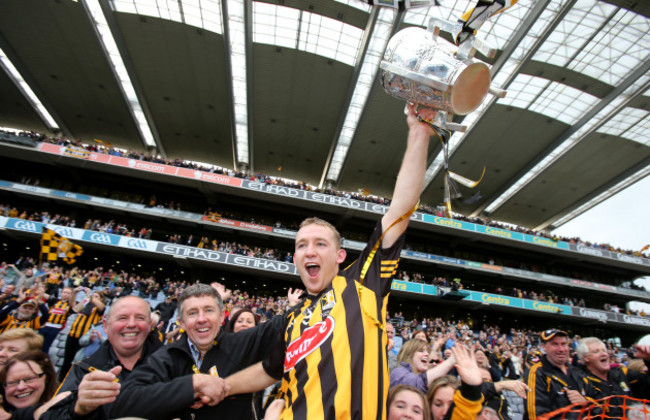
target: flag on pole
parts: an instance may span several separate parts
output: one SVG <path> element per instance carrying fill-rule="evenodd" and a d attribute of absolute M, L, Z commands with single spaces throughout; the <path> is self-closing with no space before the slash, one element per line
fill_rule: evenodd
<path fill-rule="evenodd" d="M 44 228 L 42 233 L 41 242 L 41 261 L 55 261 L 60 258 L 68 264 L 73 264 L 76 260 L 83 252 L 83 248 L 79 245 L 73 243 L 69 240 L 56 232 L 48 228 Z"/>
<path fill-rule="evenodd" d="M 43 228 L 41 240 L 41 261 L 56 261 L 58 257 L 58 247 L 60 243 L 62 236 L 52 230 L 47 228 Z"/>

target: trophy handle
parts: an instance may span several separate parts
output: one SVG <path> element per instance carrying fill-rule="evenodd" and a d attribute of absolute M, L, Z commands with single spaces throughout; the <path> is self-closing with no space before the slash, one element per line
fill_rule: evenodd
<path fill-rule="evenodd" d="M 472 59 L 477 51 L 481 52 L 485 56 L 489 58 L 495 58 L 497 50 L 489 45 L 485 42 L 477 38 L 473 35 L 470 35 L 467 39 L 460 44 L 457 53 L 458 58 L 463 61 Z M 452 35 L 452 38 L 456 39 L 456 35 L 462 28 L 462 22 L 460 21 L 455 24 L 435 17 L 431 17 L 427 26 L 427 30 L 433 34 L 434 39 L 439 35 L 439 31 L 441 30 Z"/>
<path fill-rule="evenodd" d="M 442 83 L 432 78 L 426 76 L 422 74 L 393 64 L 385 61 L 380 62 L 380 68 L 390 73 L 393 73 L 399 76 L 401 76 L 437 90 L 442 92 L 446 92 L 450 85 L 445 83 Z"/>
<path fill-rule="evenodd" d="M 506 95 L 507 93 L 508 92 L 502 89 L 490 86 L 489 91 L 490 94 L 499 98 L 504 98 Z"/>
<path fill-rule="evenodd" d="M 441 30 L 449 33 L 453 33 L 454 31 L 455 24 L 435 17 L 431 17 L 429 21 L 427 26 L 427 30 L 437 35 L 435 32 L 435 28 L 439 28 Z"/>

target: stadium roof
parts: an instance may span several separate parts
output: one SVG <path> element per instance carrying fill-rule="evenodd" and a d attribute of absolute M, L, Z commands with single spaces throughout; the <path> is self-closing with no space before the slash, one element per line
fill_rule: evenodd
<path fill-rule="evenodd" d="M 154 151 L 169 158 L 179 158 L 264 173 L 350 191 L 366 189 L 372 194 L 390 196 L 407 134 L 403 102 L 385 93 L 378 82 L 377 69 L 389 37 L 406 26 L 426 27 L 431 16 L 454 22 L 474 1 L 438 0 L 439 6 L 398 10 L 388 7 L 371 7 L 359 0 L 281 0 L 273 1 L 223 0 L 3 0 L 0 7 L 0 126 L 63 134 L 89 142 L 96 138 L 121 148 Z M 495 59 L 486 59 L 492 66 L 494 85 L 508 89 L 508 95 L 501 99 L 488 96 L 481 108 L 459 121 L 469 127 L 466 133 L 454 133 L 450 143 L 452 171 L 478 180 L 484 165 L 487 169 L 483 182 L 473 190 L 463 190 L 465 200 L 455 201 L 453 210 L 538 229 L 559 226 L 650 173 L 650 3 L 631 0 L 521 0 L 516 5 L 485 23 L 478 35 L 498 49 Z M 439 143 L 432 143 L 423 202 L 433 205 L 441 204 L 443 191 L 442 155 Z"/>

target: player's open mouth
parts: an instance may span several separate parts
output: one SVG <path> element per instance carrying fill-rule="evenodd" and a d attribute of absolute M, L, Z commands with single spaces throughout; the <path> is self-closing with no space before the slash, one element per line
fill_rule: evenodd
<path fill-rule="evenodd" d="M 30 392 L 21 393 L 23 394 L 17 394 L 13 396 L 18 399 L 23 399 L 28 397 L 32 395 L 34 391 L 28 391 Z"/>
<path fill-rule="evenodd" d="M 305 267 L 306 267 L 307 273 L 310 277 L 316 277 L 318 274 L 320 270 L 320 266 L 318 264 L 314 263 L 307 263 Z"/>

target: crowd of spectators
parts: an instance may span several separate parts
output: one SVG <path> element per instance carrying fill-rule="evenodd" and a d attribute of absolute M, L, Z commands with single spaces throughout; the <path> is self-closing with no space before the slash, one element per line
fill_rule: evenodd
<path fill-rule="evenodd" d="M 181 159 L 169 159 L 147 153 L 130 150 L 125 150 L 106 145 L 102 143 L 90 144 L 85 144 L 80 141 L 73 141 L 66 138 L 52 138 L 36 132 L 18 132 L 18 136 L 27 137 L 39 142 L 46 142 L 61 145 L 80 147 L 88 151 L 118 156 L 150 162 L 186 168 L 236 177 L 297 189 L 317 192 L 335 196 L 386 205 L 390 205 L 390 199 L 361 192 L 348 192 L 340 191 L 330 187 L 324 188 L 319 188 L 302 181 L 294 181 L 264 174 L 251 174 L 245 171 L 239 171 L 225 168 L 214 165 L 202 164 Z M 648 258 L 648 254 L 637 250 L 628 250 L 605 243 L 595 243 L 576 237 L 571 238 L 559 236 L 543 231 L 537 231 L 523 227 L 491 220 L 480 217 L 469 217 L 456 213 L 452 215 L 455 219 L 531 235 L 544 237 L 549 239 L 583 245 L 598 249 L 629 255 L 639 256 Z M 445 211 L 443 206 L 432 206 L 420 203 L 419 211 L 445 217 Z"/>
<path fill-rule="evenodd" d="M 174 234 L 164 234 L 163 238 L 152 237 L 153 229 L 149 227 L 134 228 L 112 220 L 105 222 L 99 219 L 88 219 L 82 224 L 83 229 L 131 237 L 147 239 L 160 239 L 170 243 L 197 247 L 226 253 L 286 262 L 292 262 L 292 255 L 290 251 L 252 245 L 202 236 Z M 406 281 L 429 284 L 440 287 L 468 288 L 472 290 L 544 302 L 554 303 L 580 307 L 587 307 L 584 298 L 575 298 L 567 296 L 559 296 L 549 290 L 545 291 L 526 290 L 521 288 L 496 285 L 488 286 L 465 281 L 461 284 L 460 279 L 441 276 L 429 276 L 422 273 L 399 270 L 394 279 Z M 0 215 L 71 227 L 79 226 L 74 218 L 44 211 L 40 212 L 20 209 L 10 205 L 0 203 Z M 603 309 L 617 313 L 624 312 L 629 315 L 646 316 L 644 310 L 623 309 L 615 304 L 605 303 Z M 212 214 L 212 209 L 207 209 L 206 214 Z"/>
<path fill-rule="evenodd" d="M 490 399 L 497 398 L 501 402 L 502 418 L 523 419 L 524 398 L 529 398 L 533 389 L 523 381 L 525 375 L 544 355 L 544 333 L 528 328 L 503 330 L 499 325 L 479 325 L 460 320 L 429 317 L 408 319 L 402 312 L 387 313 L 387 320 L 391 327 L 388 344 L 389 360 L 393 361 L 392 371 L 398 372 L 400 366 L 408 366 L 407 373 L 412 369 L 419 377 L 422 372 L 427 379 L 422 383 L 403 373 L 391 375 L 391 386 L 394 378 L 400 378 L 401 384 L 409 385 L 413 379 L 415 388 L 430 394 L 427 403 L 435 414 L 436 408 L 432 398 L 438 388 L 440 377 L 462 389 L 471 378 L 465 370 L 467 360 L 476 364 L 482 373 L 481 390 L 484 402 L 478 411 L 490 410 Z M 107 307 L 126 296 L 138 296 L 149 301 L 156 317 L 154 331 L 162 342 L 175 342 L 181 333 L 176 322 L 177 310 L 175 302 L 190 283 L 184 280 L 157 280 L 153 277 L 98 267 L 92 270 L 74 268 L 48 267 L 38 273 L 33 259 L 24 258 L 12 264 L 0 262 L 0 283 L 6 287 L 18 284 L 19 278 L 10 267 L 23 272 L 32 269 L 27 283 L 31 289 L 39 289 L 39 283 L 55 285 L 48 289 L 54 294 L 58 294 L 61 287 L 92 290 L 104 296 Z M 252 314 L 254 320 L 247 328 L 268 322 L 276 315 L 280 315 L 297 302 L 300 296 L 290 290 L 286 296 L 262 296 L 250 290 L 227 290 L 221 286 L 220 290 L 223 295 L 225 320 L 239 318 L 236 314 L 243 311 Z M 634 359 L 633 352 L 619 346 L 615 340 L 604 340 L 609 366 L 613 369 L 642 369 L 644 362 Z M 577 369 L 584 369 L 580 355 L 581 336 L 575 335 L 567 339 L 569 364 Z M 5 374 L 12 380 L 14 371 L 8 371 L 20 360 L 45 360 L 43 371 L 49 366 L 47 358 L 26 353 L 25 359 L 9 359 Z M 6 411 L 19 410 L 22 406 L 21 399 L 9 394 L 9 400 L 13 405 L 5 406 Z M 47 398 L 32 401 L 33 406 L 40 406 L 55 394 L 48 391 Z M 8 299 L 21 299 L 21 291 L 14 288 Z M 443 418 L 431 413 L 432 417 L 420 417 L 424 420 Z M 3 333 L 0 337 L 0 356 L 3 351 Z M 55 374 L 49 373 L 48 381 L 56 381 Z M 460 377 L 461 382 L 455 382 L 447 376 Z M 21 377 L 17 375 L 15 382 L 20 386 Z M 99 345 L 96 351 L 102 351 Z"/>
<path fill-rule="evenodd" d="M 455 251 L 451 254 L 445 249 L 431 248 L 431 243 L 413 243 L 404 245 L 406 249 L 415 251 L 424 252 L 506 267 L 584 280 L 599 283 L 618 282 L 614 279 L 608 279 L 604 281 L 596 275 L 590 274 L 583 271 L 577 272 L 573 270 L 556 266 L 548 267 L 542 264 L 535 264 L 518 259 L 516 260 L 502 256 L 495 258 L 481 254 L 459 250 Z M 298 222 L 293 219 L 287 219 L 281 220 L 283 216 L 275 216 L 267 214 L 244 214 L 225 207 L 215 208 L 209 207 L 205 209 L 195 209 L 195 212 L 203 212 L 203 216 L 208 220 L 217 221 L 221 218 L 294 230 L 298 230 Z M 178 201 L 159 200 L 153 193 L 148 199 L 143 196 L 115 192 L 110 194 L 111 198 L 133 200 L 148 207 L 155 207 L 176 210 L 189 208 L 186 204 Z M 103 226 L 102 222 L 92 230 L 116 230 L 118 234 L 142 237 L 151 236 L 150 227 L 137 230 L 122 225 L 114 226 Z M 194 235 L 188 235 L 184 238 L 179 234 L 157 239 L 182 244 L 198 244 L 203 239 L 203 247 L 210 248 L 212 240 L 207 241 L 202 237 L 195 238 Z M 366 238 L 353 231 L 343 232 L 343 236 L 353 240 L 365 241 Z M 39 185 L 39 178 L 23 176 L 20 182 L 30 185 Z M 630 288 L 636 290 L 645 290 L 631 282 L 619 282 L 621 287 Z M 54 216 L 54 220 L 62 220 L 63 224 L 76 223 L 65 216 Z M 29 215 L 23 210 L 17 215 L 22 218 L 31 217 L 38 221 L 37 215 Z M 51 216 L 45 212 L 42 217 L 47 221 Z M 16 209 L 10 213 L 16 215 Z M 10 209 L 5 209 L 6 215 Z M 93 221 L 94 226 L 98 224 Z"/>
<path fill-rule="evenodd" d="M 515 260 L 502 256 L 496 258 L 477 253 L 458 250 L 451 254 L 445 249 L 431 248 L 431 243 L 406 243 L 405 249 L 436 254 L 522 270 L 555 275 L 562 277 L 574 278 L 597 283 L 620 283 L 618 286 L 635 290 L 645 290 L 631 282 L 618 282 L 614 279 L 603 280 L 596 275 L 581 271 L 577 271 L 557 266 L 548 267 L 544 265 L 530 263 L 519 259 Z M 209 206 L 206 210 L 195 208 L 195 212 L 203 212 L 203 216 L 208 220 L 217 221 L 222 218 L 255 224 L 259 224 L 293 230 L 298 230 L 298 221 L 291 219 L 282 219 L 282 216 L 276 216 L 268 214 L 244 214 L 225 207 L 213 208 Z M 109 197 L 116 199 L 124 199 L 151 207 L 174 210 L 189 209 L 186 204 L 178 201 L 168 200 L 161 200 L 153 194 L 147 198 L 142 195 L 132 195 L 114 191 Z M 193 235 L 187 235 L 185 239 L 180 234 L 158 239 L 181 244 L 198 244 L 202 238 L 203 247 L 212 248 L 211 239 L 200 237 L 196 240 Z M 22 176 L 20 182 L 29 185 L 40 185 L 40 180 L 35 177 Z M 360 236 L 356 231 L 344 232 L 343 236 L 353 240 L 365 241 L 366 237 Z M 141 229 L 136 236 L 133 231 L 122 226 L 119 233 L 131 236 L 144 237 Z"/>

